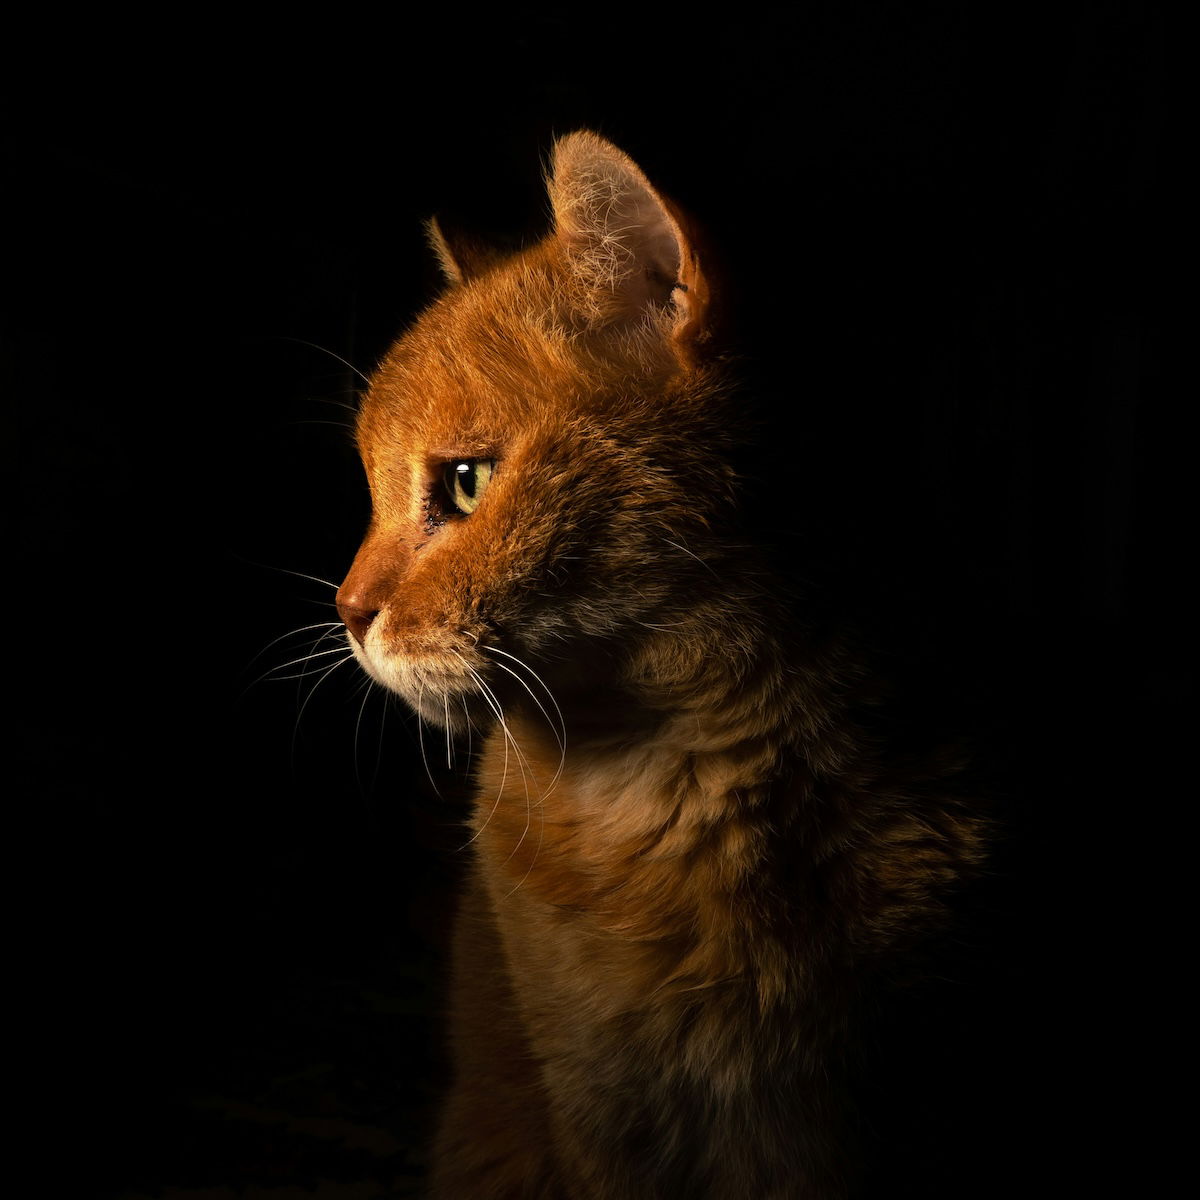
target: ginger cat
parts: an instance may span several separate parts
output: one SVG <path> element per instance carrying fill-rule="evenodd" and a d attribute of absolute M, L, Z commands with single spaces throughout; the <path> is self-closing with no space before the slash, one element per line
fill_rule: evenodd
<path fill-rule="evenodd" d="M 857 1152 L 847 1133 L 842 1072 L 858 998 L 886 963 L 936 924 L 947 893 L 982 857 L 981 823 L 966 803 L 890 772 L 852 716 L 861 672 L 835 641 L 805 630 L 789 614 L 739 501 L 739 481 L 730 464 L 741 408 L 714 314 L 721 297 L 682 215 L 619 149 L 583 131 L 558 140 L 548 183 L 555 225 L 544 241 L 506 260 L 455 248 L 433 224 L 430 229 L 450 285 L 385 357 L 362 404 L 356 432 L 373 498 L 373 521 L 337 599 L 356 656 L 373 679 L 403 696 L 424 720 L 474 739 L 478 791 L 471 832 L 472 880 L 457 922 L 451 1028 L 456 1075 L 435 1148 L 432 1190 L 435 1197 L 734 1198 L 836 1197 L 853 1190 Z"/>

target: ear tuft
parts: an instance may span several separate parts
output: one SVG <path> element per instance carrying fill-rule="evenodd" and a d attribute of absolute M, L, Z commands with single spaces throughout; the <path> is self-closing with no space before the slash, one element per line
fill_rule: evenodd
<path fill-rule="evenodd" d="M 672 206 L 654 188 L 637 165 L 619 149 L 592 132 L 580 131 L 558 140 L 547 185 L 555 217 L 555 230 L 579 285 L 576 302 L 588 319 L 597 324 L 640 318 L 652 309 L 673 311 L 676 333 L 693 328 L 703 290 L 695 253 Z"/>
<path fill-rule="evenodd" d="M 460 285 L 464 279 L 462 269 L 456 260 L 443 231 L 436 217 L 431 217 L 424 223 L 427 240 L 437 259 L 447 282 Z"/>
<path fill-rule="evenodd" d="M 437 259 L 447 282 L 453 285 L 459 285 L 479 276 L 498 263 L 502 257 L 500 253 L 483 245 L 466 235 L 457 232 L 452 236 L 448 235 L 436 217 L 430 217 L 425 224 L 427 240 Z"/>

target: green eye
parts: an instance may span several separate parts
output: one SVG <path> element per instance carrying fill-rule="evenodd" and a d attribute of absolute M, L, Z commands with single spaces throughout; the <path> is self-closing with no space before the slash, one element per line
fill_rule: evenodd
<path fill-rule="evenodd" d="M 444 465 L 442 479 L 446 495 L 452 507 L 463 515 L 470 515 L 476 508 L 493 475 L 495 459 L 464 459 L 449 462 Z"/>

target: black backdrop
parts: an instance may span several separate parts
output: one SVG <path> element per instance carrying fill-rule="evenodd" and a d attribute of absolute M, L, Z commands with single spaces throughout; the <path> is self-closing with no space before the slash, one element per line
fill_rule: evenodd
<path fill-rule="evenodd" d="M 73 26 L 66 46 L 31 37 L 7 101 L 11 356 L 7 378 L 21 510 L 10 635 L 36 668 L 15 694 L 14 814 L 16 923 L 31 945 L 37 1074 L 52 1107 L 48 1195 L 69 1163 L 85 1171 L 71 1195 L 180 1195 L 410 1195 L 438 1075 L 438 969 L 456 868 L 461 789 L 437 745 L 423 768 L 412 721 L 364 694 L 352 667 L 281 681 L 322 632 L 282 636 L 333 616 L 330 600 L 367 518 L 347 428 L 359 379 L 438 284 L 419 222 L 432 213 L 498 239 L 536 236 L 546 217 L 540 171 L 555 134 L 586 126 L 610 136 L 704 223 L 738 275 L 742 321 L 756 350 L 789 366 L 764 380 L 774 418 L 770 445 L 804 476 L 804 502 L 838 512 L 864 611 L 931 680 L 949 675 L 1003 782 L 1016 836 L 1001 868 L 1012 884 L 980 1020 L 997 1074 L 990 1102 L 930 1154 L 978 1169 L 970 1194 L 998 1193 L 1047 1153 L 1046 1181 L 1135 1161 L 1122 1151 L 1146 1132 L 1130 1102 L 1147 1012 L 1133 1003 L 1155 959 L 1151 834 L 1162 802 L 1150 775 L 1178 687 L 1170 459 L 1155 282 L 1167 244 L 1155 186 L 1162 143 L 1161 25 L 1134 4 L 1025 16 L 947 4 L 910 7 L 803 5 L 784 13 L 676 21 L 514 10 L 487 18 L 322 20 L 322 29 L 252 29 L 229 18 L 167 27 Z"/>

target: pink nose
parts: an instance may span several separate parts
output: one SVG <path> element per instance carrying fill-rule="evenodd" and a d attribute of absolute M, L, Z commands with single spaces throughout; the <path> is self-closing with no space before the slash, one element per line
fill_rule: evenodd
<path fill-rule="evenodd" d="M 373 621 L 378 614 L 378 609 L 371 609 L 357 594 L 345 595 L 339 590 L 336 602 L 337 611 L 350 633 L 360 645 L 364 644 L 365 638 Z"/>

